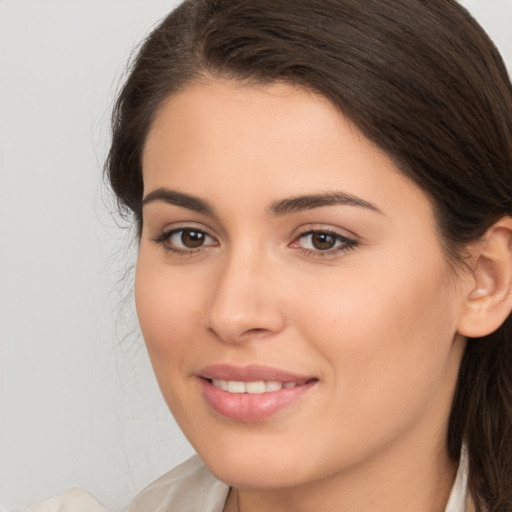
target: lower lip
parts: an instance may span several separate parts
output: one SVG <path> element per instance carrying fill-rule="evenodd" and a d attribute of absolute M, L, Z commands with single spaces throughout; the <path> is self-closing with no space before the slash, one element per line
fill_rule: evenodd
<path fill-rule="evenodd" d="M 213 386 L 209 380 L 200 378 L 200 382 L 204 397 L 212 409 L 219 414 L 227 418 L 243 422 L 255 422 L 263 420 L 269 417 L 300 399 L 306 393 L 314 387 L 317 381 L 313 380 L 302 385 L 298 385 L 292 388 L 282 388 L 281 390 L 257 394 L 241 393 L 230 393 L 219 388 Z"/>

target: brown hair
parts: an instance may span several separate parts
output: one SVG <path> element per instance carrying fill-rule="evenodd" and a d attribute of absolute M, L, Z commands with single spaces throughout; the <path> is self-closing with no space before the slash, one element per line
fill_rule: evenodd
<path fill-rule="evenodd" d="M 112 143 L 105 169 L 122 211 L 133 213 L 140 232 L 143 188 L 141 158 L 147 133 L 162 101 L 183 88 L 210 75 L 253 83 L 284 81 L 322 94 L 341 110 L 370 139 L 389 154 L 403 172 L 431 197 L 448 259 L 461 264 L 463 247 L 470 241 L 478 240 L 498 218 L 512 214 L 512 87 L 500 55 L 484 31 L 455 0 L 187 0 L 161 22 L 142 45 L 114 109 Z M 449 422 L 447 446 L 452 459 L 458 460 L 463 439 L 470 454 L 469 486 L 477 511 L 512 511 L 512 316 L 493 335 L 469 340 L 462 364 Z"/>

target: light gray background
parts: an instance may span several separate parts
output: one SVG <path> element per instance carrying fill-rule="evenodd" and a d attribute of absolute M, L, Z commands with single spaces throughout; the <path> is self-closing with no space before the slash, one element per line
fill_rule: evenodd
<path fill-rule="evenodd" d="M 136 325 L 132 301 L 122 273 L 136 260 L 129 234 L 118 229 L 108 212 L 108 201 L 101 180 L 101 167 L 107 146 L 109 109 L 132 47 L 176 2 L 169 0 L 0 0 L 0 233 L 1 237 L 0 312 L 0 407 L 0 506 L 9 511 L 77 485 L 86 489 L 107 506 L 119 510 L 144 485 L 189 455 L 192 451 L 168 413 L 157 388 Z M 465 2 L 492 36 L 512 69 L 512 0 L 469 0 Z M 129 297 L 122 306 L 120 302 L 125 293 Z"/>

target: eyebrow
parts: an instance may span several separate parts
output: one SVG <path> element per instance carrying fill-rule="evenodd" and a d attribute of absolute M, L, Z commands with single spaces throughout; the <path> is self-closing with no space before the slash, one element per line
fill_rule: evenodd
<path fill-rule="evenodd" d="M 273 202 L 268 211 L 271 216 L 282 216 L 301 211 L 315 209 L 315 208 L 340 205 L 355 206 L 365 208 L 383 214 L 381 210 L 371 203 L 363 199 L 353 195 L 342 192 L 334 192 L 330 193 L 325 193 L 299 196 L 285 199 Z"/>
<path fill-rule="evenodd" d="M 342 192 L 312 194 L 293 197 L 276 201 L 271 204 L 267 211 L 269 215 L 275 217 L 284 216 L 289 214 L 312 209 L 329 206 L 344 205 L 362 207 L 378 213 L 383 214 L 381 210 L 371 203 L 363 199 L 353 195 Z M 162 187 L 150 192 L 142 201 L 142 206 L 159 201 L 195 211 L 204 214 L 212 216 L 216 216 L 215 210 L 211 204 L 201 198 Z"/>
<path fill-rule="evenodd" d="M 181 207 L 211 216 L 215 216 L 215 209 L 206 201 L 197 197 L 165 188 L 159 188 L 146 195 L 142 202 L 142 206 L 159 201 Z"/>

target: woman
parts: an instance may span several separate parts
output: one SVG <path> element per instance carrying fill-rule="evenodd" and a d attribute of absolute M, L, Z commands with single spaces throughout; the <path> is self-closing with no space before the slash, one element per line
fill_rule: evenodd
<path fill-rule="evenodd" d="M 122 210 L 136 219 L 140 241 L 135 290 L 139 321 L 160 388 L 176 420 L 199 455 L 152 484 L 135 499 L 128 510 L 290 511 L 324 510 L 512 511 L 512 189 L 512 88 L 498 52 L 476 22 L 453 0 L 321 0 L 192 1 L 183 3 L 144 41 L 114 111 L 113 139 L 106 170 Z"/>

